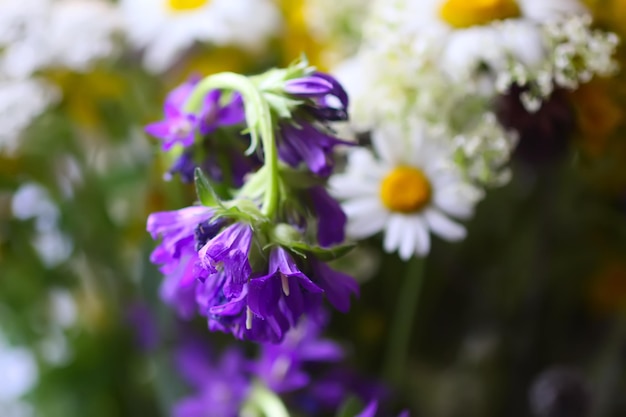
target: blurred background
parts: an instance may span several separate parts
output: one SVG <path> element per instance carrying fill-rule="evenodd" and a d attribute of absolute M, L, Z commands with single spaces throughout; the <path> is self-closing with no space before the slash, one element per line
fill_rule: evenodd
<path fill-rule="evenodd" d="M 159 299 L 160 273 L 147 261 L 154 244 L 145 230 L 146 215 L 154 211 L 180 208 L 194 201 L 193 188 L 162 180 L 171 162 L 159 152 L 157 142 L 143 133 L 142 125 L 160 118 L 166 92 L 194 73 L 207 74 L 225 70 L 252 74 L 290 62 L 304 51 L 313 65 L 328 71 L 357 49 L 366 1 L 286 0 L 267 2 L 262 21 L 245 39 L 224 29 L 205 42 L 191 32 L 192 22 L 172 22 L 168 39 L 156 39 L 158 16 L 151 1 L 96 2 L 87 1 L 1 0 L 0 11 L 0 417 L 165 416 L 186 389 L 173 369 L 170 354 L 180 332 L 180 321 Z M 558 92 L 537 114 L 528 114 L 514 97 L 501 97 L 497 107 L 503 119 L 522 133 L 512 164 L 513 176 L 509 184 L 489 192 L 471 221 L 467 240 L 457 245 L 436 241 L 426 267 L 426 281 L 416 315 L 409 363 L 410 386 L 396 396 L 419 416 L 440 417 L 556 416 L 571 417 L 626 417 L 626 72 L 613 79 L 595 79 L 575 92 Z M 340 263 L 363 281 L 361 298 L 347 315 L 334 315 L 328 332 L 350 350 L 349 363 L 372 378 L 379 373 L 403 268 L 395 255 L 380 255 L 380 241 L 373 238 Z M 588 0 L 596 25 L 626 37 L 626 3 L 622 0 Z M 233 4 L 223 9 L 225 25 L 235 25 L 235 12 L 252 21 L 253 11 L 244 12 Z M 226 336 L 210 334 L 213 344 L 229 342 Z M 626 66 L 626 48 L 621 45 L 618 59 Z M 86 47 L 69 45 L 84 34 Z M 171 44 L 187 36 L 184 47 Z"/>

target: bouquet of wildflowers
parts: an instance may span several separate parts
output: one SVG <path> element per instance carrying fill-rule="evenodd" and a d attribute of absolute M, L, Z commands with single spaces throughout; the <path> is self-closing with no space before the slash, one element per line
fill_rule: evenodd
<path fill-rule="evenodd" d="M 626 414 L 623 398 L 626 337 L 626 190 L 624 124 L 626 80 L 619 71 L 626 55 L 620 42 L 626 11 L 619 0 L 231 0 L 0 0 L 0 369 L 0 415 L 10 417 L 136 416 L 209 417 L 463 417 L 611 417 Z"/>

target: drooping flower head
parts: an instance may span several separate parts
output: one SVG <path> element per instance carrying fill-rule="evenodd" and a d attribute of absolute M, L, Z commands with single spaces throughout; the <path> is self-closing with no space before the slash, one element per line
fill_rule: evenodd
<path fill-rule="evenodd" d="M 166 278 L 161 288 L 162 298 L 176 309 L 181 316 L 189 318 L 198 313 L 208 319 L 210 329 L 233 333 L 237 338 L 276 343 L 282 340 L 287 331 L 295 326 L 302 315 L 316 314 L 321 306 L 324 295 L 334 307 L 343 312 L 349 310 L 350 296 L 358 293 L 358 286 L 351 277 L 332 270 L 312 254 L 296 263 L 295 254 L 283 246 L 275 246 L 266 251 L 262 251 L 259 239 L 268 239 L 263 236 L 256 236 L 250 224 L 229 221 L 224 218 L 214 218 L 215 211 L 207 207 L 195 206 L 172 212 L 153 213 L 148 219 L 148 229 L 154 238 L 163 237 L 161 242 L 151 254 L 151 261 L 159 265 Z"/>
<path fill-rule="evenodd" d="M 203 284 L 204 293 L 202 312 L 208 317 L 210 329 L 233 333 L 237 338 L 274 343 L 282 341 L 289 330 L 295 327 L 302 316 L 315 316 L 319 313 L 324 295 L 334 307 L 343 312 L 348 311 L 351 295 L 358 294 L 358 286 L 352 278 L 334 271 L 310 254 L 311 260 L 302 260 L 299 266 L 291 252 L 284 247 L 276 246 L 269 251 L 269 261 L 264 272 L 250 272 L 248 258 L 238 255 L 229 260 L 234 266 L 225 265 L 214 273 L 209 273 Z M 303 270 L 310 270 L 310 276 L 305 275 Z M 242 283 L 238 280 L 238 276 L 245 277 Z M 225 271 L 233 269 L 234 273 L 230 275 Z M 237 253 L 236 248 L 229 253 Z"/>
<path fill-rule="evenodd" d="M 192 166 L 200 205 L 173 212 L 157 213 L 149 216 L 148 229 L 154 237 L 164 238 L 150 257 L 166 276 L 162 290 L 162 297 L 186 318 L 198 314 L 207 318 L 209 330 L 228 332 L 238 338 L 260 342 L 280 343 L 302 317 L 319 313 L 324 297 L 341 312 L 348 312 L 351 295 L 358 295 L 358 286 L 352 278 L 329 268 L 324 262 L 342 255 L 350 247 L 337 245 L 343 242 L 346 217 L 340 206 L 324 188 L 325 178 L 332 170 L 331 150 L 334 145 L 342 142 L 328 134 L 326 122 L 345 118 L 348 100 L 344 90 L 332 77 L 314 72 L 306 63 L 299 63 L 284 70 L 275 70 L 250 78 L 228 73 L 208 77 L 202 81 L 192 80 L 173 91 L 167 98 L 166 109 L 174 109 L 172 117 L 156 124 L 156 128 L 170 134 L 169 126 L 180 114 L 193 123 L 193 138 L 164 136 L 168 146 L 178 142 L 192 151 L 181 154 L 180 168 L 189 178 Z M 209 136 L 229 123 L 240 124 L 245 116 L 245 122 L 236 127 L 249 132 L 250 152 L 257 151 L 262 167 L 243 177 L 241 189 L 225 190 L 219 197 L 211 182 L 196 164 L 197 135 Z M 296 150 L 285 167 L 278 161 L 287 145 Z M 280 135 L 281 129 L 299 129 L 298 142 Z M 220 97 L 230 97 L 228 104 L 221 108 Z M 219 89 L 220 81 L 228 87 Z"/>

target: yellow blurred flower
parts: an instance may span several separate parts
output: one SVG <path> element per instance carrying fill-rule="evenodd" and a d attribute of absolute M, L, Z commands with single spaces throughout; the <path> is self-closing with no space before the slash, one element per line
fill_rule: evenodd
<path fill-rule="evenodd" d="M 592 307 L 597 311 L 601 313 L 610 313 L 626 309 L 626 261 L 619 259 L 609 261 L 593 276 L 591 284 L 590 299 Z"/>
<path fill-rule="evenodd" d="M 254 57 L 242 50 L 235 47 L 217 47 L 209 49 L 199 48 L 190 52 L 183 61 L 183 63 L 180 68 L 173 71 L 172 79 L 173 83 L 170 87 L 181 84 L 194 74 L 198 74 L 204 76 L 225 71 L 245 73 L 253 64 Z"/>
<path fill-rule="evenodd" d="M 577 90 L 572 93 L 573 103 L 581 136 L 581 145 L 583 149 L 592 155 L 599 155 L 605 150 L 609 138 L 619 126 L 623 119 L 623 111 L 613 94 L 615 90 L 615 80 L 595 80 L 582 86 Z"/>
<path fill-rule="evenodd" d="M 596 21 L 604 25 L 607 25 L 612 30 L 617 32 L 621 36 L 626 35 L 626 2 L 623 0 L 586 0 L 585 2 L 591 11 Z"/>
<path fill-rule="evenodd" d="M 303 53 L 306 55 L 310 63 L 315 66 L 324 71 L 328 69 L 323 57 L 326 45 L 314 37 L 307 22 L 306 15 L 306 5 L 304 0 L 279 0 L 280 7 L 285 20 L 285 27 L 283 35 L 281 39 L 283 50 L 282 60 L 281 64 L 285 65 L 291 62 Z"/>
<path fill-rule="evenodd" d="M 48 73 L 47 78 L 54 82 L 62 91 L 63 99 L 60 105 L 74 121 L 82 127 L 95 128 L 101 125 L 102 119 L 99 108 L 99 104 L 107 100 L 121 99 L 127 90 L 125 81 L 120 75 L 102 70 L 96 70 L 84 74 L 61 70 Z"/>

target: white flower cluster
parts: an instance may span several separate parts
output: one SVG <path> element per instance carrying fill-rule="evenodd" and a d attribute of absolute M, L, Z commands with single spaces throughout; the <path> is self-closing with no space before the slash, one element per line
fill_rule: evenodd
<path fill-rule="evenodd" d="M 454 136 L 453 141 L 456 147 L 455 160 L 473 181 L 492 186 L 500 186 L 508 183 L 511 177 L 511 172 L 507 165 L 518 139 L 517 135 L 513 132 L 507 132 L 501 126 L 493 113 L 485 113 L 474 127 Z"/>
<path fill-rule="evenodd" d="M 617 69 L 613 57 L 618 40 L 616 35 L 592 29 L 590 16 L 577 0 L 544 1 L 536 0 L 503 0 L 474 5 L 482 12 L 493 5 L 512 6 L 518 15 L 463 27 L 457 27 L 444 20 L 443 6 L 460 7 L 458 14 L 465 18 L 473 1 L 437 0 L 378 0 L 373 3 L 365 26 L 362 45 L 358 53 L 336 68 L 336 75 L 347 87 L 351 96 L 353 125 L 359 130 L 372 130 L 382 123 L 397 122 L 414 119 L 444 128 L 450 140 L 458 148 L 457 158 L 468 176 L 482 184 L 502 184 L 507 177 L 506 170 L 502 170 L 516 143 L 515 133 L 504 131 L 492 114 L 494 96 L 507 92 L 513 84 L 524 88 L 520 97 L 527 111 L 536 111 L 557 87 L 573 89 L 595 76 L 609 75 Z"/>
<path fill-rule="evenodd" d="M 400 125 L 414 122 L 425 123 L 444 132 L 439 137 L 447 138 L 448 145 L 455 150 L 456 159 L 468 178 L 480 184 L 489 185 L 503 184 L 509 177 L 508 171 L 503 169 L 516 143 L 516 135 L 503 129 L 492 113 L 490 97 L 485 91 L 493 91 L 488 85 L 489 79 L 482 75 L 467 83 L 458 82 L 441 69 L 442 40 L 436 36 L 437 31 L 425 34 L 413 22 L 407 8 L 413 4 L 404 0 L 396 0 L 393 7 L 389 3 L 379 2 L 374 4 L 370 18 L 366 25 L 363 44 L 357 55 L 348 60 L 336 69 L 336 74 L 349 91 L 351 98 L 351 115 L 354 127 L 359 130 L 376 130 L 379 125 L 393 123 Z"/>
<path fill-rule="evenodd" d="M 427 254 L 430 242 L 429 231 L 447 240 L 459 240 L 465 236 L 465 228 L 453 220 L 468 218 L 487 187 L 503 185 L 510 180 L 511 173 L 507 165 L 518 140 L 518 133 L 506 130 L 496 118 L 494 105 L 498 96 L 516 85 L 524 90 L 521 99 L 528 110 L 536 110 L 555 88 L 575 88 L 597 75 L 607 75 L 616 69 L 612 58 L 617 42 L 616 36 L 592 29 L 590 18 L 577 0 L 374 0 L 365 24 L 362 43 L 357 53 L 334 71 L 350 93 L 352 125 L 355 130 L 371 132 L 374 145 L 372 152 L 361 149 L 350 150 L 345 173 L 336 175 L 331 182 L 335 195 L 343 200 L 348 219 L 348 234 L 358 240 L 383 231 L 385 251 L 397 251 L 402 259 Z"/>
<path fill-rule="evenodd" d="M 546 52 L 544 60 L 534 68 L 526 66 L 521 63 L 510 59 L 507 69 L 499 74 L 496 84 L 499 92 L 506 92 L 513 83 L 528 88 L 521 95 L 522 102 L 527 110 L 534 111 L 539 109 L 544 99 L 550 96 L 556 87 L 566 88 L 572 90 L 578 88 L 580 84 L 588 82 L 595 76 L 609 76 L 617 71 L 617 64 L 613 57 L 619 42 L 617 35 L 593 29 L 591 16 L 585 14 L 571 16 L 567 19 L 546 23 L 542 28 Z"/>
<path fill-rule="evenodd" d="M 41 114 L 61 98 L 61 91 L 40 74 L 53 69 L 61 69 L 82 72 L 88 71 L 98 60 L 111 57 L 116 51 L 115 34 L 121 29 L 119 16 L 113 4 L 103 0 L 0 0 L 0 152 L 10 153 L 16 150 L 21 133 Z"/>
<path fill-rule="evenodd" d="M 363 20 L 367 18 L 368 7 L 372 0 L 344 0 L 340 1 L 332 0 L 304 0 L 303 13 L 308 29 L 314 38 L 326 47 L 323 52 L 325 56 L 324 62 L 337 62 L 356 52 L 361 38 Z"/>
<path fill-rule="evenodd" d="M 120 20 L 113 5 L 105 1 L 97 0 L 11 0 L 0 3 L 0 60 L 0 73 L 10 78 L 25 78 L 40 70 L 59 67 L 79 71 L 86 71 L 95 60 L 111 56 L 115 50 L 113 35 L 120 27 Z"/>

